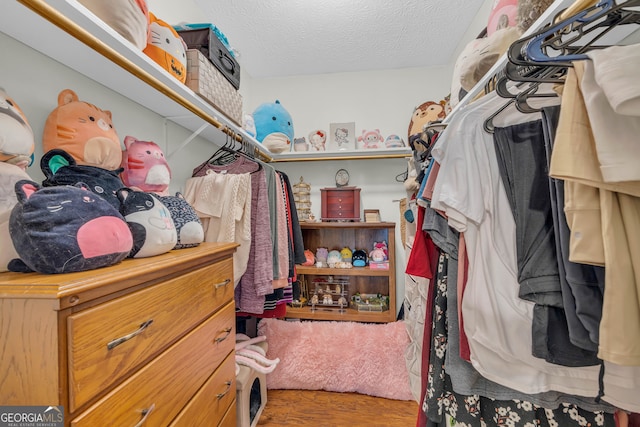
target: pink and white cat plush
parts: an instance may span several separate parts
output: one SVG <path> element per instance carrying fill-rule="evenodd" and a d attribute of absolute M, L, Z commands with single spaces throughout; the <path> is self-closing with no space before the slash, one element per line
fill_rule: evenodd
<path fill-rule="evenodd" d="M 121 167 L 124 169 L 120 176 L 127 187 L 140 191 L 151 192 L 161 196 L 169 196 L 168 190 L 171 178 L 171 170 L 162 150 L 157 144 L 151 141 L 143 141 L 131 136 L 126 136 L 124 140 L 125 148 L 122 154 L 122 162 Z"/>
<path fill-rule="evenodd" d="M 375 149 L 380 148 L 384 140 L 384 139 L 380 133 L 379 129 L 369 131 L 365 130 L 362 131 L 362 135 L 358 137 L 358 141 L 362 142 L 362 148 L 371 149 Z"/>

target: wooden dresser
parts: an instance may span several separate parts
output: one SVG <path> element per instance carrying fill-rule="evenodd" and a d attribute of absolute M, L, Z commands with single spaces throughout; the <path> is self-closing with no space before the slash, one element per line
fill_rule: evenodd
<path fill-rule="evenodd" d="M 236 417 L 235 390 L 235 317 L 232 255 L 237 247 L 236 243 L 204 243 L 195 248 L 175 250 L 163 255 L 141 259 L 127 259 L 117 265 L 84 272 L 54 275 L 11 273 L 0 273 L 0 405 L 63 405 L 65 412 L 65 426 L 234 426 Z"/>

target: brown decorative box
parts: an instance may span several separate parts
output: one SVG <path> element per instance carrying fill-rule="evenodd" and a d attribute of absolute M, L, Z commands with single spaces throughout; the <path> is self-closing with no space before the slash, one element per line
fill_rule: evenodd
<path fill-rule="evenodd" d="M 187 74 L 186 85 L 236 124 L 241 126 L 242 120 L 242 96 L 227 79 L 199 50 L 193 49 L 187 49 Z"/>
<path fill-rule="evenodd" d="M 356 187 L 339 187 L 335 188 L 325 188 L 321 189 L 321 221 L 351 221 L 358 222 L 361 220 L 360 215 L 360 193 L 361 189 Z"/>

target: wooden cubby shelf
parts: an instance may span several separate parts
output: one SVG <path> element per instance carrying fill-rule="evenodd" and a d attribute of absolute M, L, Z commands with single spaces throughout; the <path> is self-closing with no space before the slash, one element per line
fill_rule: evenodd
<path fill-rule="evenodd" d="M 372 269 L 368 267 L 334 268 L 296 265 L 297 271 L 303 292 L 307 291 L 306 297 L 310 299 L 314 290 L 313 281 L 319 279 L 348 280 L 349 306 L 342 311 L 337 304 L 335 307 L 322 305 L 316 306 L 314 311 L 308 304 L 302 307 L 288 307 L 286 317 L 307 320 L 336 320 L 381 323 L 395 321 L 396 315 L 395 252 L 395 223 L 389 222 L 366 223 L 362 222 L 302 222 L 301 226 L 305 248 L 315 253 L 318 247 L 325 247 L 329 250 L 340 250 L 346 246 L 352 250 L 361 249 L 368 253 L 372 250 L 374 242 L 387 241 L 389 256 L 389 270 Z M 351 296 L 357 293 L 388 296 L 388 308 L 383 311 L 359 311 L 351 305 Z"/>

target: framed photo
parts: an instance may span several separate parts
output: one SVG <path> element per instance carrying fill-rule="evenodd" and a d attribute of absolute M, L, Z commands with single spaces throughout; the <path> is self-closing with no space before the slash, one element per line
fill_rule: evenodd
<path fill-rule="evenodd" d="M 381 222 L 381 220 L 380 213 L 378 209 L 365 209 L 364 212 L 364 218 L 366 223 L 370 223 Z"/>
<path fill-rule="evenodd" d="M 352 151 L 356 149 L 355 122 L 350 122 L 348 123 L 331 123 L 326 145 L 326 151 Z"/>

